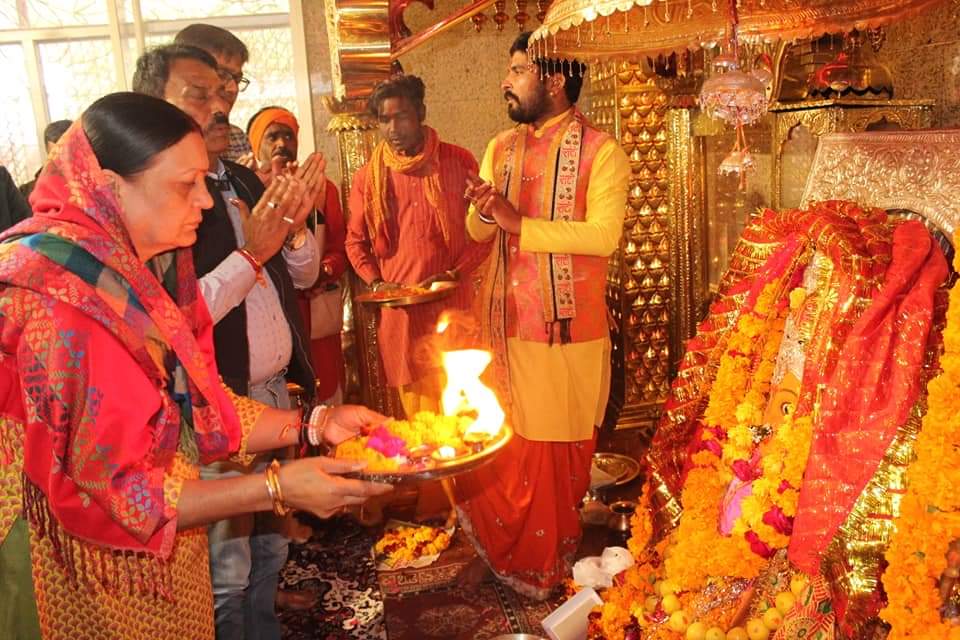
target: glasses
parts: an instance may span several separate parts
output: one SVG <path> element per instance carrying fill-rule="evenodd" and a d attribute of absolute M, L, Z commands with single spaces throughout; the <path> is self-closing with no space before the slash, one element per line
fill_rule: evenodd
<path fill-rule="evenodd" d="M 237 73 L 235 74 L 225 69 L 221 69 L 218 73 L 221 80 L 225 82 L 233 81 L 237 86 L 238 92 L 242 92 L 250 85 L 250 80 L 241 73 Z"/>

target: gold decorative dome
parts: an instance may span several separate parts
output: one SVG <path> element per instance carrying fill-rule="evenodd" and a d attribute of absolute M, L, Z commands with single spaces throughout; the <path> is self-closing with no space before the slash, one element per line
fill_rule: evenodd
<path fill-rule="evenodd" d="M 725 41 L 729 34 L 731 18 L 727 0 L 553 0 L 543 24 L 532 35 L 531 44 L 538 57 L 575 58 L 585 61 L 612 58 L 628 58 L 693 49 Z M 875 28 L 928 10 L 945 0 L 736 0 L 739 17 L 737 30 L 742 41 L 790 41 L 859 29 Z"/>

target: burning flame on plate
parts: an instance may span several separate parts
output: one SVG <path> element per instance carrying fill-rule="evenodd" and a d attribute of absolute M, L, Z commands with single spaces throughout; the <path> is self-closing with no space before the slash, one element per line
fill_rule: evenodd
<path fill-rule="evenodd" d="M 482 383 L 480 376 L 492 360 L 492 356 L 489 351 L 473 349 L 442 351 L 441 359 L 447 378 L 447 383 L 442 393 L 441 402 L 443 413 L 448 416 L 476 412 L 477 418 L 464 434 L 465 438 L 480 436 L 484 439 L 491 439 L 499 434 L 505 419 L 505 414 L 493 390 Z M 451 324 L 449 318 L 445 313 L 437 324 L 437 334 L 443 334 Z"/>

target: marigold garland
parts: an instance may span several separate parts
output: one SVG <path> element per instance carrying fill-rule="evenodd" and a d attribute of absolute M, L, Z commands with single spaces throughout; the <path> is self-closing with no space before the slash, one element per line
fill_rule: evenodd
<path fill-rule="evenodd" d="M 449 532 L 441 528 L 422 526 L 415 527 L 407 526 L 400 526 L 386 530 L 383 537 L 376 542 L 374 546 L 375 555 L 387 566 L 393 568 L 407 565 L 424 556 L 438 555 L 448 547 L 451 539 Z"/>
<path fill-rule="evenodd" d="M 748 531 L 753 531 L 769 548 L 778 549 L 786 547 L 790 539 L 790 523 L 785 522 L 778 527 L 766 522 L 778 518 L 769 514 L 781 513 L 784 518 L 791 519 L 795 516 L 799 495 L 799 488 L 806 465 L 812 438 L 812 418 L 808 416 L 798 417 L 787 415 L 775 433 L 762 447 L 763 454 L 761 459 L 762 475 L 752 483 L 752 493 L 742 503 L 740 516 L 734 526 L 734 534 L 742 536 Z"/>
<path fill-rule="evenodd" d="M 647 556 L 650 552 L 648 544 L 653 534 L 653 522 L 649 496 L 650 484 L 645 482 L 634 513 L 631 519 L 631 535 L 627 542 L 627 547 L 637 564 L 647 561 Z"/>
<path fill-rule="evenodd" d="M 761 424 L 770 392 L 770 383 L 782 340 L 787 311 L 786 299 L 780 299 L 784 283 L 779 279 L 763 287 L 752 310 L 741 315 L 728 339 L 704 414 L 703 449 L 691 455 L 691 465 L 680 497 L 685 509 L 676 530 L 653 549 L 648 546 L 653 531 L 647 484 L 631 524 L 631 537 L 627 546 L 638 562 L 623 574 L 621 583 L 603 593 L 604 604 L 591 620 L 592 637 L 621 640 L 628 630 L 648 626 L 643 605 L 654 593 L 654 584 L 664 575 L 678 589 L 682 605 L 713 576 L 755 578 L 768 560 L 753 552 L 742 531 L 726 537 L 718 531 L 719 509 L 733 475 L 730 465 L 739 460 L 749 460 L 755 446 L 752 426 Z M 781 478 L 798 487 L 810 444 L 810 419 L 804 421 L 805 429 L 794 426 L 788 418 L 786 432 L 769 447 L 769 456 L 778 458 L 779 465 L 768 463 L 764 469 L 768 476 L 754 482 L 777 483 L 768 493 L 775 495 L 776 505 L 793 513 L 796 509 L 796 491 L 777 493 Z M 782 548 L 787 543 L 773 538 L 774 530 L 762 522 L 762 512 L 748 520 L 764 541 Z M 678 634 L 661 625 L 643 629 L 643 638 L 676 638 Z M 802 295 L 791 293 L 790 301 L 802 302 Z"/>
<path fill-rule="evenodd" d="M 749 425 L 761 422 L 786 313 L 784 306 L 776 304 L 783 285 L 778 280 L 765 285 L 757 298 L 754 309 L 739 318 L 723 355 L 703 418 L 708 427 L 702 434 L 708 446 L 691 457 L 693 468 L 689 471 L 681 495 L 684 511 L 678 527 L 670 537 L 671 543 L 665 564 L 668 577 L 684 591 L 703 588 L 711 576 L 756 577 L 766 560 L 753 552 L 743 535 L 723 536 L 717 526 L 720 506 L 733 475 L 729 467 L 735 460 L 749 459 L 754 444 Z M 718 438 L 714 428 L 725 441 L 719 448 L 709 446 L 709 441 Z"/>
<path fill-rule="evenodd" d="M 747 578 L 756 577 L 767 561 L 752 552 L 742 536 L 724 536 L 719 533 L 717 525 L 719 509 L 729 481 L 717 473 L 710 460 L 699 460 L 712 466 L 698 466 L 690 471 L 682 493 L 684 512 L 676 531 L 671 535 L 672 542 L 665 563 L 667 577 L 683 591 L 699 590 L 704 587 L 711 576 L 735 576 Z M 713 457 L 711 453 L 703 451 L 693 456 L 702 458 Z"/>
<path fill-rule="evenodd" d="M 723 447 L 723 462 L 726 467 L 731 467 L 737 460 L 748 460 L 751 456 L 754 445 L 754 436 L 752 427 L 762 424 L 764 414 L 769 397 L 771 382 L 784 331 L 786 312 L 782 310 L 768 322 L 759 361 L 754 370 L 749 389 L 735 411 L 736 425 L 727 431 L 727 441 Z"/>
<path fill-rule="evenodd" d="M 942 620 L 940 615 L 941 599 L 936 585 L 947 566 L 946 557 L 950 543 L 960 537 L 960 449 L 960 287 L 955 285 L 951 290 L 944 339 L 944 352 L 940 360 L 943 372 L 928 384 L 928 409 L 915 445 L 916 458 L 907 471 L 907 490 L 901 503 L 897 529 L 885 554 L 888 566 L 881 578 L 889 601 L 879 615 L 892 626 L 888 640 L 910 640 L 917 639 L 960 640 L 960 628 Z M 960 259 L 955 259 L 954 266 L 960 270 Z"/>

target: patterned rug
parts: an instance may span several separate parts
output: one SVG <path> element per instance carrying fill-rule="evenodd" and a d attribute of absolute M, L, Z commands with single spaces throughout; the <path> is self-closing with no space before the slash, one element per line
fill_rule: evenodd
<path fill-rule="evenodd" d="M 281 575 L 281 589 L 314 591 L 319 594 L 319 605 L 311 611 L 280 610 L 280 619 L 284 627 L 284 640 L 386 640 L 383 599 L 378 585 L 376 572 L 370 550 L 380 534 L 379 528 L 362 528 L 353 519 L 341 517 L 322 522 L 314 521 L 314 535 L 306 544 L 291 544 L 288 562 Z"/>
<path fill-rule="evenodd" d="M 369 550 L 382 532 L 379 527 L 365 528 L 352 519 L 340 517 L 325 522 L 314 521 L 314 536 L 306 544 L 291 544 L 289 561 L 281 574 L 281 588 L 287 590 L 309 590 L 319 594 L 319 605 L 310 611 L 281 610 L 285 640 L 482 640 L 506 633 L 543 633 L 540 623 L 561 601 L 536 602 L 527 599 L 491 579 L 476 587 L 461 587 L 453 584 L 460 569 L 472 560 L 474 552 L 462 535 L 456 535 L 450 548 L 431 567 L 377 573 Z"/>
<path fill-rule="evenodd" d="M 386 600 L 386 625 L 389 640 L 484 640 L 508 633 L 528 633 L 544 635 L 540 622 L 560 603 L 556 601 L 537 602 L 526 599 L 496 581 L 490 581 L 475 587 L 453 586 Z"/>

